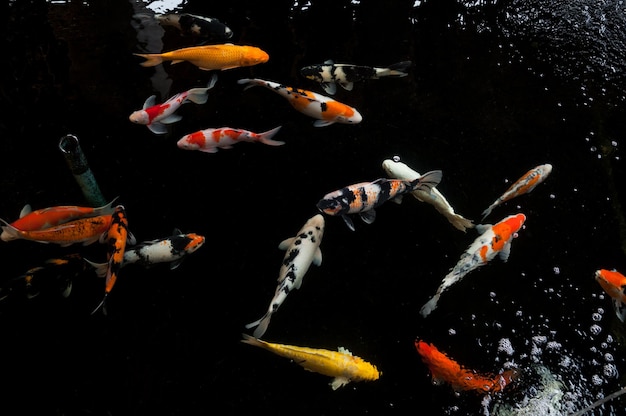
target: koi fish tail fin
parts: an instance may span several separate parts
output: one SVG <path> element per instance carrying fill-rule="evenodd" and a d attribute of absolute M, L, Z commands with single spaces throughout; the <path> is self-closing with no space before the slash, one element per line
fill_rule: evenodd
<path fill-rule="evenodd" d="M 426 173 L 420 177 L 410 182 L 410 191 L 421 190 L 429 192 L 441 182 L 443 174 L 441 170 L 434 170 Z"/>
<path fill-rule="evenodd" d="M 216 83 L 217 79 L 217 74 L 213 74 L 211 79 L 205 88 L 194 88 L 189 91 L 187 98 L 190 101 L 196 104 L 205 104 L 208 100 L 208 91 L 213 88 Z"/>
<path fill-rule="evenodd" d="M 428 316 L 436 307 L 438 301 L 440 297 L 440 293 L 436 293 L 426 304 L 424 304 L 420 310 L 420 314 L 424 317 Z"/>
<path fill-rule="evenodd" d="M 90 265 L 94 268 L 97 276 L 102 278 L 106 276 L 107 271 L 108 267 L 108 263 L 107 262 L 103 263 L 96 263 L 89 260 L 85 258 L 84 261 Z"/>
<path fill-rule="evenodd" d="M 455 214 L 447 216 L 448 221 L 456 228 L 461 231 L 466 232 L 466 229 L 471 228 L 475 226 L 472 220 L 467 219 L 462 216 L 458 214 Z"/>
<path fill-rule="evenodd" d="M 403 77 L 408 75 L 408 70 L 413 63 L 410 61 L 402 61 L 389 66 L 389 67 L 379 70 L 377 72 L 376 76 L 381 77 Z"/>
<path fill-rule="evenodd" d="M 252 79 L 246 78 L 245 78 L 237 81 L 238 84 L 243 85 L 241 84 L 246 84 L 244 88 L 244 91 L 255 86 L 260 85 Z"/>
<path fill-rule="evenodd" d="M 496 205 L 490 205 L 489 207 L 482 212 L 482 216 L 481 221 L 483 221 L 492 211 L 495 206 Z"/>
<path fill-rule="evenodd" d="M 258 339 L 253 336 L 243 333 L 242 332 L 242 337 L 241 342 L 258 347 L 265 348 L 266 350 L 266 344 L 262 341 Z"/>
<path fill-rule="evenodd" d="M 161 55 L 159 54 L 142 54 L 134 53 L 134 55 L 142 57 L 146 59 L 146 61 L 140 63 L 141 66 L 146 67 L 151 67 L 156 66 L 162 63 L 163 59 Z"/>
<path fill-rule="evenodd" d="M 102 310 L 103 314 L 107 316 L 106 303 L 108 293 L 106 293 L 101 301 L 91 313 L 91 315 L 95 314 L 97 311 Z"/>
<path fill-rule="evenodd" d="M 272 146 L 278 146 L 283 145 L 286 143 L 283 141 L 272 140 L 272 137 L 280 130 L 282 126 L 277 127 L 264 133 L 260 133 L 259 141 L 264 144 Z"/>
<path fill-rule="evenodd" d="M 255 331 L 253 333 L 254 338 L 261 338 L 266 331 L 269 325 L 272 313 L 268 311 L 263 317 L 256 321 L 245 325 L 245 328 L 248 329 L 256 327 Z"/>
<path fill-rule="evenodd" d="M 4 241 L 8 241 L 15 240 L 21 238 L 19 230 L 14 227 L 4 220 L 0 218 L 0 222 L 5 225 L 1 225 L 2 232 L 0 235 L 0 239 Z"/>

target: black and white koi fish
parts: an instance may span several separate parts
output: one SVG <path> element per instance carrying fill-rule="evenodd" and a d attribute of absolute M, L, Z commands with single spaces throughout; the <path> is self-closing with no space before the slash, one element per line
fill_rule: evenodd
<path fill-rule="evenodd" d="M 326 214 L 334 216 L 341 216 L 350 230 L 355 231 L 354 224 L 348 215 L 357 213 L 366 224 L 371 224 L 375 219 L 376 213 L 374 209 L 390 199 L 399 204 L 404 194 L 420 189 L 429 190 L 438 185 L 442 178 L 442 171 L 438 170 L 428 172 L 419 178 L 412 181 L 405 180 L 380 178 L 372 182 L 365 182 L 354 184 L 326 194 L 317 204 L 317 208 Z"/>
<path fill-rule="evenodd" d="M 244 326 L 248 329 L 255 327 L 254 338 L 261 338 L 267 330 L 272 315 L 276 312 L 291 290 L 300 288 L 304 276 L 312 263 L 318 266 L 322 263 L 322 255 L 320 246 L 324 231 L 325 221 L 321 214 L 317 214 L 309 219 L 295 236 L 284 240 L 280 243 L 279 248 L 286 251 L 279 273 L 278 284 L 274 296 L 266 313 L 262 318 Z"/>
<path fill-rule="evenodd" d="M 408 75 L 408 70 L 412 63 L 411 61 L 402 61 L 384 68 L 346 64 L 335 64 L 332 60 L 328 60 L 321 64 L 312 65 L 301 68 L 301 74 L 306 78 L 320 83 L 325 92 L 332 95 L 336 93 L 336 83 L 350 92 L 353 88 L 353 83 L 368 79 L 378 79 L 384 77 L 403 77 Z"/>
<path fill-rule="evenodd" d="M 163 26 L 176 27 L 183 35 L 192 36 L 200 38 L 209 38 L 225 40 L 231 38 L 233 34 L 232 30 L 218 19 L 186 13 L 170 13 L 166 14 L 157 14 L 153 17 Z"/>

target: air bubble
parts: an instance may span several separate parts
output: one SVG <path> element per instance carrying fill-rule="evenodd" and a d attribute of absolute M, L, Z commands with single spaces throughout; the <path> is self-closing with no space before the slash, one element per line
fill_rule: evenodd
<path fill-rule="evenodd" d="M 599 335 L 602 330 L 602 328 L 598 325 L 595 324 L 590 327 L 590 332 L 594 335 Z"/>

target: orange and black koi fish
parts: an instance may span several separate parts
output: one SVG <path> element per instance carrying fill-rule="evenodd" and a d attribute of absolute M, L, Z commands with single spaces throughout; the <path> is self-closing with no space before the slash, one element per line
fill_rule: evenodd
<path fill-rule="evenodd" d="M 380 178 L 372 182 L 365 182 L 354 184 L 326 194 L 317 204 L 317 208 L 322 212 L 328 215 L 341 216 L 348 227 L 353 231 L 355 230 L 354 224 L 348 215 L 357 213 L 365 223 L 370 224 L 375 220 L 376 213 L 374 209 L 390 199 L 400 203 L 403 195 L 418 189 L 428 190 L 438 185 L 442 178 L 442 170 L 428 172 L 414 181 Z"/>
<path fill-rule="evenodd" d="M 479 374 L 475 371 L 466 369 L 443 353 L 441 352 L 433 345 L 420 340 L 415 340 L 415 346 L 423 362 L 429 369 L 434 384 L 447 383 L 456 391 L 476 391 L 482 393 L 495 393 L 500 392 L 517 377 L 517 371 L 513 369 L 505 371 L 497 375 L 485 374 Z"/>
<path fill-rule="evenodd" d="M 115 284 L 124 259 L 124 255 L 126 248 L 127 242 L 131 245 L 136 243 L 134 236 L 128 230 L 128 223 L 125 210 L 122 205 L 117 205 L 112 216 L 112 221 L 110 227 L 100 239 L 101 242 L 107 244 L 108 249 L 107 254 L 108 269 L 107 269 L 105 285 L 105 293 L 101 302 L 94 310 L 92 314 L 103 307 L 108 296 Z"/>
<path fill-rule="evenodd" d="M 620 321 L 624 322 L 626 317 L 626 277 L 616 270 L 599 269 L 595 273 L 595 279 L 609 296 L 612 298 L 614 310 Z"/>

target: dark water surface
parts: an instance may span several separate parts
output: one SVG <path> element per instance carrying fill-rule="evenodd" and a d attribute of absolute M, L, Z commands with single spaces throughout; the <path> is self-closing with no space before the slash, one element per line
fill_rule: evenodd
<path fill-rule="evenodd" d="M 228 2 L 187 1 L 181 10 L 220 19 L 234 31 L 232 43 L 259 46 L 271 56 L 266 64 L 220 72 L 206 105 L 186 104 L 167 135 L 157 136 L 127 119 L 153 93 L 159 103 L 178 92 L 205 85 L 212 74 L 187 63 L 143 68 L 134 53 L 166 51 L 195 44 L 194 40 L 132 15 L 152 12 L 145 3 L 122 1 L 13 1 L 0 7 L 2 38 L 0 145 L 0 217 L 12 222 L 24 206 L 84 205 L 85 200 L 57 147 L 60 136 L 76 134 L 107 200 L 117 196 L 127 210 L 131 231 L 141 241 L 167 236 L 174 228 L 207 236 L 205 245 L 173 271 L 166 266 L 124 268 L 109 299 L 107 316 L 89 314 L 102 297 L 103 282 L 89 269 L 75 277 L 71 295 L 64 299 L 52 281 L 33 300 L 14 289 L 0 304 L 3 335 L 4 402 L 18 414 L 93 415 L 305 414 L 318 415 L 374 414 L 425 415 L 509 414 L 569 414 L 624 386 L 624 328 L 593 276 L 599 268 L 626 270 L 626 242 L 624 178 L 626 7 L 623 1 L 589 2 L 320 1 Z M 457 231 L 431 207 L 411 198 L 381 206 L 371 226 L 355 218 L 356 231 L 351 233 L 340 218 L 326 217 L 322 266 L 311 266 L 300 289 L 291 293 L 274 317 L 264 338 L 268 341 L 336 350 L 340 345 L 378 366 L 384 375 L 376 382 L 354 383 L 333 392 L 326 376 L 308 372 L 288 360 L 239 342 L 245 324 L 262 316 L 271 300 L 284 253 L 276 247 L 317 212 L 315 205 L 324 194 L 344 186 L 385 176 L 381 162 L 396 155 L 420 173 L 440 168 L 445 176 L 438 188 L 460 214 L 479 223 L 482 211 L 522 174 L 538 164 L 552 163 L 554 171 L 536 190 L 496 208 L 487 220 L 495 221 L 521 211 L 528 217 L 505 264 L 498 259 L 472 273 L 445 293 L 434 313 L 423 319 L 418 312 L 478 233 Z M 339 88 L 335 98 L 357 108 L 363 116 L 361 124 L 312 127 L 313 119 L 295 111 L 283 98 L 261 87 L 244 91 L 237 79 L 257 77 L 323 93 L 318 85 L 299 76 L 300 67 L 329 60 L 382 67 L 405 59 L 413 62 L 408 78 L 365 81 L 349 92 Z M 467 367 L 489 374 L 514 366 L 523 374 L 517 382 L 491 399 L 433 384 L 413 345 L 416 337 L 431 342 Z M 180 150 L 175 143 L 183 135 L 203 128 L 229 126 L 263 132 L 280 125 L 284 147 L 245 143 L 211 154 Z M 95 261 L 104 261 L 103 245 L 61 247 L 14 240 L 0 247 L 4 285 L 51 257 L 77 252 Z M 599 415 L 624 415 L 625 400 L 615 399 L 594 412 Z"/>

